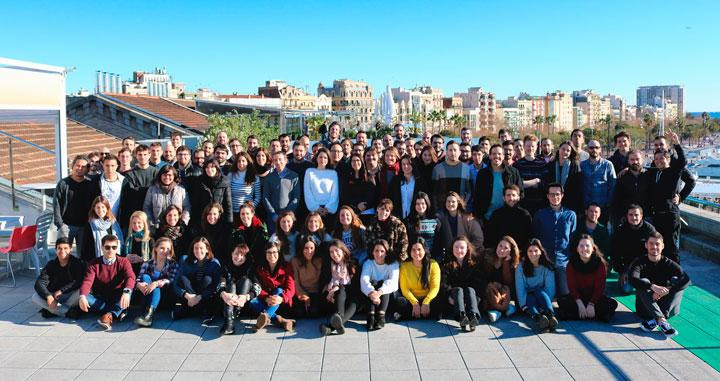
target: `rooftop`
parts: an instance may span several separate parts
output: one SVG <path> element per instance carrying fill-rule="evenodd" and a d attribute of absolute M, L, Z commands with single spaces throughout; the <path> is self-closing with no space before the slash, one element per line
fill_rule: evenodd
<path fill-rule="evenodd" d="M 198 130 L 202 132 L 209 128 L 207 116 L 190 108 L 185 106 L 173 99 L 170 99 L 154 96 L 134 95 L 107 93 L 102 93 L 103 96 L 109 97 L 142 110 L 164 117 L 186 127 Z"/>

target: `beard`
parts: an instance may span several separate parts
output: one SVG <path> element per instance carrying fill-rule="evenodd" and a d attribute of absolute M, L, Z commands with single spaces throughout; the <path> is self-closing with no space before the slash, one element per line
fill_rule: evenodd
<path fill-rule="evenodd" d="M 641 165 L 638 163 L 634 163 L 629 165 L 630 170 L 634 172 L 637 172 L 641 170 Z"/>

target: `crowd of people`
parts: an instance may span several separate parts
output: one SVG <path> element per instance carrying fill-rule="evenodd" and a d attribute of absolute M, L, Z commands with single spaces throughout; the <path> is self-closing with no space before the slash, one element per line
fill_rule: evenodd
<path fill-rule="evenodd" d="M 54 195 L 54 222 L 60 235 L 55 244 L 57 257 L 46 265 L 36 283 L 34 299 L 45 317 L 99 313 L 98 325 L 110 330 L 114 321 L 125 319 L 131 305 L 140 307 L 134 323 L 148 328 L 159 310 L 168 310 L 172 320 L 199 315 L 206 326 L 222 316 L 222 334 L 233 334 L 238 316 L 256 317 L 255 331 L 272 324 L 291 331 L 297 318 L 326 317 L 319 329 L 324 334 L 343 334 L 346 322 L 357 313 L 365 313 L 368 330 L 382 329 L 388 320 L 455 318 L 463 331 L 473 331 L 483 319 L 491 323 L 517 313 L 529 314 L 536 332 L 554 331 L 562 319 L 596 319 L 610 322 L 619 303 L 607 295 L 606 280 L 612 269 L 619 273 L 619 290 L 635 294 L 642 328 L 672 336 L 678 333 L 666 320 L 677 313 L 689 278 L 679 264 L 679 205 L 695 185 L 685 168 L 686 157 L 675 133 L 655 137 L 652 165 L 644 165 L 645 153 L 631 148 L 631 137 L 622 131 L 614 137 L 616 151 L 606 160 L 599 141 L 585 141 L 583 130 L 573 130 L 570 141 L 556 142 L 531 135 L 515 140 L 507 130 L 499 131 L 495 145 L 486 135 L 474 142 L 470 129 L 463 129 L 459 141 L 426 132 L 417 139 L 406 136 L 403 125 L 395 125 L 394 133 L 371 141 L 362 130 L 354 139 L 343 138 L 340 124 L 331 123 L 323 140 L 310 146 L 310 137 L 282 134 L 265 147 L 252 135 L 244 143 L 221 132 L 193 150 L 182 144 L 182 136 L 174 133 L 167 144 L 140 145 L 130 136 L 116 155 L 107 151 L 73 158 L 71 174 L 58 183 Z"/>

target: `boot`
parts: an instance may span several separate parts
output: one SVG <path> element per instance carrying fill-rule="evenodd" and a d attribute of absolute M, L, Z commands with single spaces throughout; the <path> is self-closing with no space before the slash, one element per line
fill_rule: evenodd
<path fill-rule="evenodd" d="M 148 307 L 144 316 L 138 316 L 134 321 L 138 326 L 145 327 L 150 327 L 152 324 L 153 320 L 154 308 L 150 307 Z"/>
<path fill-rule="evenodd" d="M 231 314 L 230 316 L 226 317 L 225 321 L 222 327 L 221 328 L 220 333 L 223 335 L 230 335 L 234 334 L 235 330 L 234 323 L 235 322 Z"/>
<path fill-rule="evenodd" d="M 533 322 L 534 320 L 535 326 L 535 330 L 537 333 L 541 333 L 546 332 L 550 323 L 548 317 L 543 314 L 536 314 L 532 315 L 532 317 Z"/>
<path fill-rule="evenodd" d="M 369 311 L 367 315 L 367 324 L 366 324 L 368 332 L 369 331 L 371 331 L 375 329 L 375 312 L 373 311 Z"/>
<path fill-rule="evenodd" d="M 332 330 L 333 329 L 329 326 L 325 324 L 320 324 L 319 329 L 322 336 L 327 336 L 331 334 Z"/>
<path fill-rule="evenodd" d="M 336 313 L 331 316 L 330 321 L 330 325 L 337 333 L 337 334 L 341 335 L 345 333 L 344 325 L 343 324 L 342 317 L 340 314 Z"/>
<path fill-rule="evenodd" d="M 284 329 L 285 331 L 292 332 L 294 328 L 295 320 L 293 319 L 288 319 L 284 318 L 280 315 L 276 315 L 276 316 L 273 323 L 277 326 Z"/>
<path fill-rule="evenodd" d="M 254 327 L 255 331 L 257 331 L 265 327 L 266 327 L 270 320 L 269 315 L 265 312 L 263 312 L 258 316 L 257 321 Z"/>
<path fill-rule="evenodd" d="M 375 324 L 375 329 L 379 329 L 378 330 L 383 328 L 385 324 L 385 312 L 379 311 L 377 314 Z"/>
<path fill-rule="evenodd" d="M 549 331 L 554 332 L 556 331 L 556 328 L 558 324 L 558 320 L 557 319 L 554 315 L 552 311 L 542 311 L 543 315 L 547 318 L 548 322 L 548 327 Z"/>
<path fill-rule="evenodd" d="M 469 331 L 471 332 L 475 331 L 476 327 L 479 325 L 479 321 L 477 317 L 477 314 L 473 314 L 473 316 L 469 321 Z"/>
<path fill-rule="evenodd" d="M 463 313 L 465 312 L 461 313 L 459 318 L 458 320 L 460 327 L 462 331 L 467 331 L 467 327 L 469 324 L 469 320 L 465 313 Z"/>

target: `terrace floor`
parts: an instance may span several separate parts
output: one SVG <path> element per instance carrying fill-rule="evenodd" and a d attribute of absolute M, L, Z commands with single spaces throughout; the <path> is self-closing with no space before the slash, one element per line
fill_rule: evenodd
<path fill-rule="evenodd" d="M 672 320 L 681 333 L 672 341 L 658 332 L 650 334 L 639 330 L 639 320 L 622 304 L 611 325 L 594 322 L 562 322 L 558 333 L 535 335 L 527 327 L 528 319 L 524 317 L 505 318 L 492 325 L 482 323 L 474 333 L 461 333 L 454 321 L 389 323 L 382 331 L 367 332 L 360 318 L 349 323 L 345 335 L 321 337 L 318 331 L 319 320 L 300 320 L 295 333 L 285 333 L 273 328 L 266 332 L 254 333 L 249 329 L 241 329 L 233 336 L 218 336 L 220 319 L 216 319 L 214 327 L 203 328 L 197 318 L 171 322 L 166 313 L 160 313 L 151 329 L 137 329 L 130 319 L 116 324 L 111 332 L 100 332 L 92 316 L 75 321 L 64 319 L 43 319 L 29 299 L 33 292 L 33 272 L 22 273 L 17 288 L 0 288 L 0 380 L 49 379 L 55 381 L 76 379 L 129 380 L 237 379 L 248 380 L 433 380 L 499 379 L 504 380 L 624 379 L 689 380 L 720 379 L 717 369 L 720 362 L 720 274 L 717 265 L 684 253 L 683 263 L 696 285 L 686 293 L 681 316 Z M 632 298 L 622 297 L 620 301 L 632 306 Z"/>

